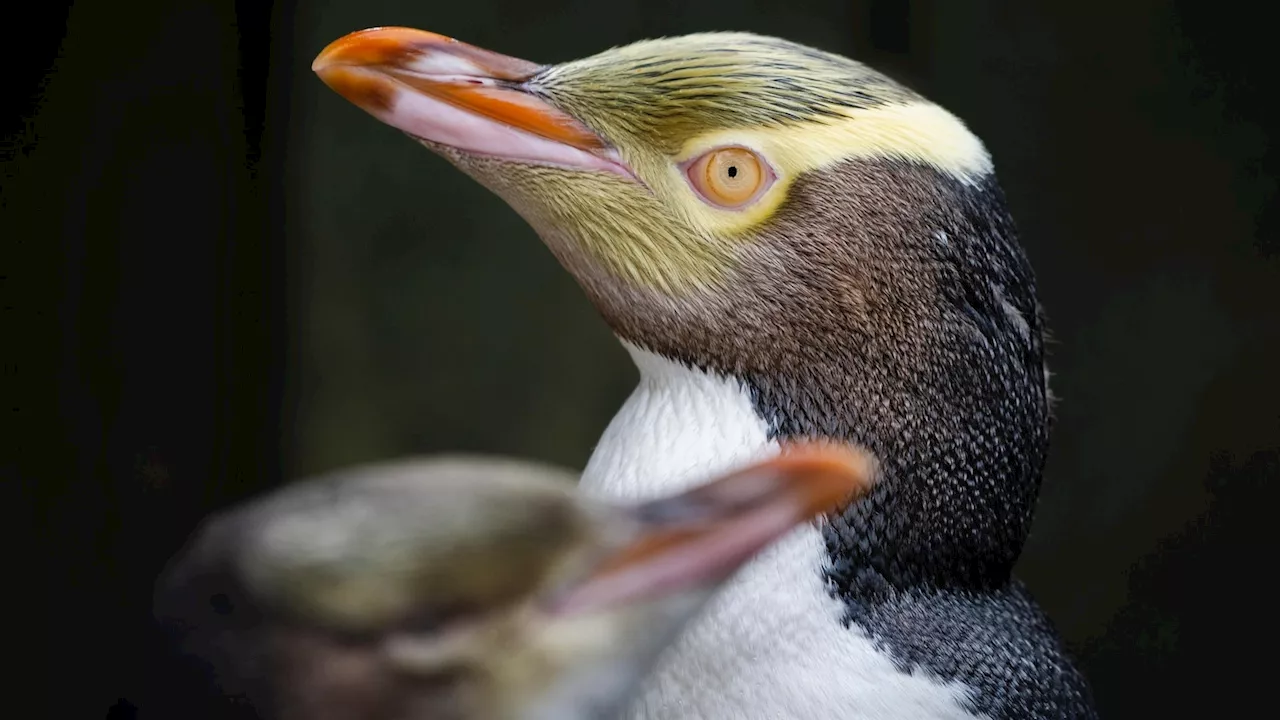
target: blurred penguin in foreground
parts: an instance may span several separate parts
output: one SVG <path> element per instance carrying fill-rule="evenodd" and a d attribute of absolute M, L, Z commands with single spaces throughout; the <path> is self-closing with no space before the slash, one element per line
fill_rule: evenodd
<path fill-rule="evenodd" d="M 576 495 L 570 472 L 518 461 L 453 457 L 361 467 L 299 482 L 209 519 L 166 570 L 157 586 L 156 613 L 183 654 L 202 663 L 218 689 L 251 715 L 270 720 L 561 720 L 614 717 L 679 630 L 743 564 L 794 528 L 867 492 L 872 475 L 871 458 L 835 447 L 795 446 L 780 456 L 739 470 L 681 494 L 627 506 L 601 504 Z"/>

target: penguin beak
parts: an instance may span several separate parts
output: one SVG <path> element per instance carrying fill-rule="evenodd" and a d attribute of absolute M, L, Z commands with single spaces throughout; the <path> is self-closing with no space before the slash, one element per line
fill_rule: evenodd
<path fill-rule="evenodd" d="M 689 591 L 713 589 L 754 556 L 800 524 L 845 505 L 871 488 L 874 461 L 864 453 L 832 446 L 793 447 L 779 457 L 740 470 L 682 494 L 645 503 L 624 511 L 633 525 L 633 534 L 621 547 L 613 551 L 582 578 L 553 597 L 550 612 L 562 614 L 589 612 Z"/>
<path fill-rule="evenodd" d="M 607 142 L 583 123 L 528 91 L 528 84 L 545 66 L 485 50 L 435 33 L 399 27 L 383 27 L 351 33 L 330 44 L 316 58 L 311 68 L 329 87 L 382 122 L 420 139 L 473 153 L 515 161 L 618 173 L 631 177 Z"/>

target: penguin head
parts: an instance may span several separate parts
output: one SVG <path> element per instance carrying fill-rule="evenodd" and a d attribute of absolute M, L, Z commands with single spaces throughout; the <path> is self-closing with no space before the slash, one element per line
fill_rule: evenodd
<path fill-rule="evenodd" d="M 207 666 L 222 694 L 242 698 L 260 717 L 278 720 L 569 720 L 599 717 L 617 709 L 677 631 L 743 562 L 794 527 L 866 488 L 869 458 L 835 448 L 798 450 L 731 474 L 689 492 L 630 507 L 591 502 L 572 494 L 573 476 L 557 469 L 499 459 L 443 458 L 355 468 L 297 483 L 210 519 L 175 558 L 158 584 L 156 612 L 183 652 Z"/>
<path fill-rule="evenodd" d="M 852 160 L 918 162 L 970 183 L 990 172 L 990 160 L 981 143 L 955 117 L 888 78 L 855 61 L 778 39 L 743 33 L 707 33 L 639 42 L 568 63 L 544 66 L 504 56 L 430 33 L 402 28 L 381 28 L 351 34 L 329 45 L 312 66 L 328 85 L 383 121 L 410 134 L 500 195 L 524 216 L 609 315 L 621 314 L 629 291 L 670 306 L 670 315 L 645 308 L 653 322 L 688 322 L 708 304 L 732 296 L 749 273 L 777 273 L 767 266 L 769 247 L 800 240 L 774 231 L 793 225 L 813 228 L 816 218 L 799 216 L 802 208 L 830 202 L 826 186 L 842 177 L 824 172 Z M 883 201 L 884 185 L 847 172 L 838 191 L 863 204 Z M 641 344 L 647 339 L 622 323 L 618 333 Z"/>
<path fill-rule="evenodd" d="M 700 369 L 741 379 L 775 437 L 825 436 L 869 447 L 882 457 L 886 476 L 866 503 L 850 509 L 846 536 L 831 538 L 848 558 L 899 585 L 922 579 L 973 584 L 1003 583 L 1026 540 L 1047 447 L 1050 413 L 1036 285 L 984 145 L 958 118 L 918 93 L 856 61 L 780 39 L 742 33 L 708 33 L 643 41 L 558 65 L 538 65 L 413 29 L 383 28 L 351 34 L 326 47 L 312 66 L 328 85 L 384 122 L 404 131 L 498 194 L 523 216 L 576 279 L 619 337 L 631 345 Z"/>

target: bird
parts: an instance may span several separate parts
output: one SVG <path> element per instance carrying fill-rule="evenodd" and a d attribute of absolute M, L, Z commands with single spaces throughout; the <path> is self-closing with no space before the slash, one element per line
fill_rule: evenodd
<path fill-rule="evenodd" d="M 573 473 L 557 466 L 503 456 L 443 455 L 384 461 L 333 470 L 243 502 L 205 520 L 167 566 L 157 584 L 155 613 L 178 654 L 212 670 L 217 692 L 254 717 L 277 720 L 587 720 L 614 717 L 658 654 L 742 563 L 790 529 L 869 489 L 875 460 L 867 453 L 834 446 L 792 446 L 786 454 L 736 469 L 696 488 L 639 503 L 606 503 L 578 494 Z"/>
<path fill-rule="evenodd" d="M 639 367 L 640 381 L 602 433 L 579 481 L 584 493 L 630 501 L 695 486 L 727 467 L 766 457 L 799 438 L 863 446 L 880 459 L 873 490 L 817 525 L 799 528 L 747 564 L 663 657 L 624 716 L 636 720 L 823 718 L 1095 718 L 1093 693 L 1049 616 L 1013 571 L 1031 527 L 1048 451 L 1054 409 L 1045 354 L 1045 313 L 990 151 L 962 119 L 919 92 L 854 59 L 780 38 L 730 30 L 640 40 L 565 63 L 537 64 L 412 27 L 379 27 L 344 35 L 319 52 L 311 68 L 338 95 L 443 158 L 501 198 L 526 221 L 578 285 Z"/>

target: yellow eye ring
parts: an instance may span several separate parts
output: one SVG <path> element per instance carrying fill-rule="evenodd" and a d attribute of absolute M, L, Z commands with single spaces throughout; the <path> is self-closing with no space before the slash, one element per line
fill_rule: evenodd
<path fill-rule="evenodd" d="M 704 201 L 713 206 L 725 209 L 740 209 L 757 200 L 773 183 L 776 177 L 768 163 L 754 151 L 740 146 L 727 146 L 710 150 L 687 164 L 685 168 L 685 174 L 692 187 Z"/>

